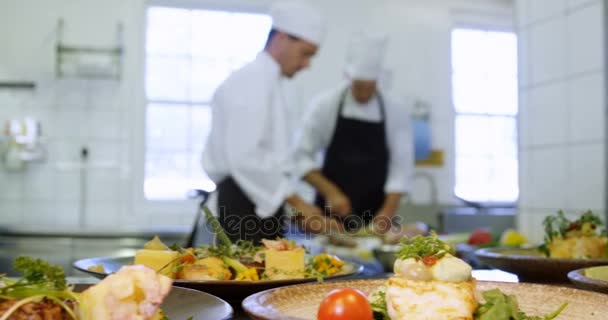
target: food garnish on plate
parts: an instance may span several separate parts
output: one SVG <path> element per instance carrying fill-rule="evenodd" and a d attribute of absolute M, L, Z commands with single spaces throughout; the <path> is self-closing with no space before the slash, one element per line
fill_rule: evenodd
<path fill-rule="evenodd" d="M 447 319 L 470 319 L 477 306 L 477 302 L 475 298 L 475 280 L 471 275 L 472 268 L 466 263 L 452 254 L 450 246 L 440 240 L 434 234 L 429 237 L 417 236 L 413 238 L 405 238 L 399 251 L 394 266 L 395 276 L 388 279 L 384 294 L 378 292 L 372 295 L 372 303 L 378 304 L 377 298 L 383 296 L 386 302 L 386 314 L 392 319 L 427 319 L 441 317 Z"/>
<path fill-rule="evenodd" d="M 492 320 L 533 319 L 544 320 L 553 319 L 565 308 L 566 304 L 561 305 L 554 313 L 539 317 L 526 316 L 518 307 L 516 297 L 504 294 L 497 289 L 482 292 L 479 298 L 476 289 L 476 280 L 471 276 L 472 269 L 467 263 L 453 255 L 451 246 L 438 239 L 435 233 L 427 237 L 419 236 L 403 239 L 394 266 L 394 276 L 388 279 L 384 285 L 369 295 L 368 299 L 373 311 L 375 319 L 409 320 L 426 319 L 465 319 Z M 325 304 L 323 308 L 332 308 L 332 305 Z M 328 314 L 332 310 L 323 310 L 323 314 Z"/>
<path fill-rule="evenodd" d="M 544 243 L 540 248 L 548 257 L 555 258 L 563 258 L 586 259 L 608 258 L 608 238 L 601 219 L 591 211 L 587 211 L 580 216 L 577 220 L 572 221 L 565 217 L 564 212 L 560 210 L 555 216 L 548 216 L 543 220 L 543 224 L 545 231 Z"/>
<path fill-rule="evenodd" d="M 271 280 L 277 280 L 299 278 L 304 278 L 306 269 L 305 260 L 305 248 L 296 245 L 294 241 L 290 241 L 283 239 L 273 240 L 263 239 L 262 242 L 264 247 L 265 267 L 265 276 Z"/>
<path fill-rule="evenodd" d="M 0 320 L 25 319 L 45 319 L 108 320 L 131 319 L 154 320 L 166 319 L 160 309 L 160 305 L 169 293 L 172 286 L 172 280 L 144 266 L 126 266 L 97 284 L 90 287 L 81 293 L 74 292 L 72 287 L 68 286 L 63 269 L 40 259 L 34 259 L 27 257 L 18 257 L 13 267 L 24 275 L 20 278 L 15 280 L 0 276 Z"/>
<path fill-rule="evenodd" d="M 249 281 L 298 279 L 311 277 L 321 280 L 325 277 L 335 275 L 343 270 L 344 262 L 336 257 L 326 254 L 322 254 L 312 257 L 307 261 L 305 248 L 297 245 L 294 241 L 283 239 L 262 239 L 262 246 L 256 246 L 250 241 L 239 240 L 235 243 L 231 242 L 217 220 L 208 209 L 204 207 L 206 216 L 218 239 L 218 245 L 202 245 L 198 248 L 182 248 L 178 246 L 167 247 L 157 236 L 141 250 L 137 250 L 134 263 L 149 266 L 160 273 L 179 280 L 203 281 L 210 280 L 226 280 Z"/>

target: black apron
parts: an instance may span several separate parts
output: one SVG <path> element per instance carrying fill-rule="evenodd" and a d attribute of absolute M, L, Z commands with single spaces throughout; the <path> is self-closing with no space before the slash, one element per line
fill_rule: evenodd
<path fill-rule="evenodd" d="M 350 93 L 349 87 L 342 94 L 338 110 L 337 121 L 332 139 L 327 149 L 321 173 L 335 184 L 344 192 L 351 202 L 352 214 L 342 220 L 347 230 L 353 230 L 368 224 L 383 204 L 385 197 L 384 187 L 388 173 L 389 151 L 387 144 L 385 125 L 385 113 L 383 100 L 379 92 L 376 93 L 380 109 L 381 122 L 372 122 L 342 117 L 342 111 L 346 95 Z M 329 214 L 325 199 L 318 192 L 315 201 L 317 206 L 324 208 L 325 215 Z"/>
<path fill-rule="evenodd" d="M 273 216 L 261 219 L 255 212 L 255 205 L 245 194 L 234 180 L 233 178 L 229 177 L 220 182 L 217 188 L 218 192 L 218 199 L 219 221 L 227 235 L 233 243 L 240 239 L 252 241 L 257 245 L 261 244 L 261 239 L 275 239 L 283 236 L 283 210 L 281 205 Z"/>

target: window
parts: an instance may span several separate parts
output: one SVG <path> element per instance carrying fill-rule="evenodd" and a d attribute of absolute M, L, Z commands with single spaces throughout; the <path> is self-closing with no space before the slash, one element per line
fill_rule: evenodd
<path fill-rule="evenodd" d="M 473 202 L 513 203 L 518 199 L 517 114 L 518 110 L 517 59 L 517 42 L 515 33 L 467 29 L 453 29 L 452 34 L 452 96 L 456 113 L 455 120 L 455 171 L 456 176 L 455 193 L 459 198 Z"/>
<path fill-rule="evenodd" d="M 210 101 L 216 88 L 234 70 L 253 60 L 258 52 L 262 50 L 271 26 L 271 19 L 268 15 L 207 10 L 196 10 L 160 7 L 149 7 L 147 11 L 146 62 L 146 131 L 144 193 L 146 200 L 170 200 L 185 199 L 188 191 L 193 188 L 211 190 L 216 187 L 204 172 L 200 163 L 204 145 L 210 131 L 211 119 Z"/>

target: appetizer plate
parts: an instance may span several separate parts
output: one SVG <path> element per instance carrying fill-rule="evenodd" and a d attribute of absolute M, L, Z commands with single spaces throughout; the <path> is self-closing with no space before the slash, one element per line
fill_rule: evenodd
<path fill-rule="evenodd" d="M 224 280 L 203 280 L 199 281 L 181 280 L 177 279 L 173 281 L 174 286 L 189 288 L 206 292 L 230 301 L 241 300 L 251 294 L 276 287 L 316 281 L 316 278 L 305 278 L 301 279 L 272 280 L 248 281 Z M 84 272 L 101 279 L 114 272 L 118 271 L 122 266 L 132 264 L 134 256 L 116 258 L 108 257 L 102 257 L 82 259 L 73 263 L 73 267 L 80 271 Z M 329 277 L 325 277 L 325 281 L 358 274 L 362 271 L 363 266 L 355 263 L 345 262 L 343 269 L 340 273 Z M 107 273 L 102 273 L 89 270 L 89 268 L 97 265 L 102 265 Z"/>
<path fill-rule="evenodd" d="M 220 319 L 220 320 L 229 319 L 233 316 L 233 309 L 227 302 L 217 297 L 207 293 L 185 288 L 182 288 L 174 286 L 169 295 L 164 301 L 161 308 L 165 314 L 169 319 L 180 320 L 185 320 L 191 317 L 193 320 Z M 75 285 L 75 291 L 83 291 L 91 285 Z"/>
<path fill-rule="evenodd" d="M 549 258 L 535 248 L 523 248 L 519 249 L 507 248 L 484 248 L 476 251 L 475 256 L 484 264 L 491 267 L 516 274 L 522 282 L 563 283 L 568 283 L 568 272 L 578 269 L 601 265 L 608 265 L 608 259 L 573 259 Z"/>
<path fill-rule="evenodd" d="M 574 270 L 568 273 L 568 277 L 573 284 L 577 287 L 582 289 L 594 291 L 608 294 L 608 277 L 602 276 L 603 277 L 593 276 L 590 277 L 588 272 L 599 273 L 604 275 L 608 275 L 608 266 L 596 266 L 598 267 L 593 267 Z"/>
<path fill-rule="evenodd" d="M 323 298 L 333 289 L 344 288 L 354 288 L 369 294 L 385 284 L 385 279 L 367 280 L 338 281 L 316 284 L 304 284 L 272 289 L 255 294 L 246 298 L 242 304 L 245 311 L 255 319 L 273 320 L 278 319 L 289 319 L 293 320 L 308 319 L 316 319 L 318 307 Z M 517 298 L 520 309 L 530 315 L 543 315 L 554 311 L 565 302 L 569 303 L 556 319 L 598 320 L 605 318 L 608 311 L 607 296 L 602 294 L 570 288 L 537 284 L 493 282 L 478 281 L 477 286 L 478 292 L 497 288 L 507 294 L 514 294 Z"/>

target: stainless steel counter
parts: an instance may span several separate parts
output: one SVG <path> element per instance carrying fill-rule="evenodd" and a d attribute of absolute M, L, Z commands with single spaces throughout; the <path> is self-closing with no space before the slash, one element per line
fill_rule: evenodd
<path fill-rule="evenodd" d="M 10 276 L 15 275 L 11 265 L 18 256 L 24 255 L 43 259 L 63 267 L 68 276 L 78 276 L 83 274 L 73 269 L 71 264 L 78 259 L 105 256 L 119 256 L 134 255 L 136 249 L 140 248 L 155 235 L 159 235 L 164 242 L 168 244 L 178 243 L 183 245 L 189 233 L 184 230 L 72 230 L 57 230 L 48 229 L 43 231 L 37 230 L 0 230 L 0 273 L 6 273 Z"/>

